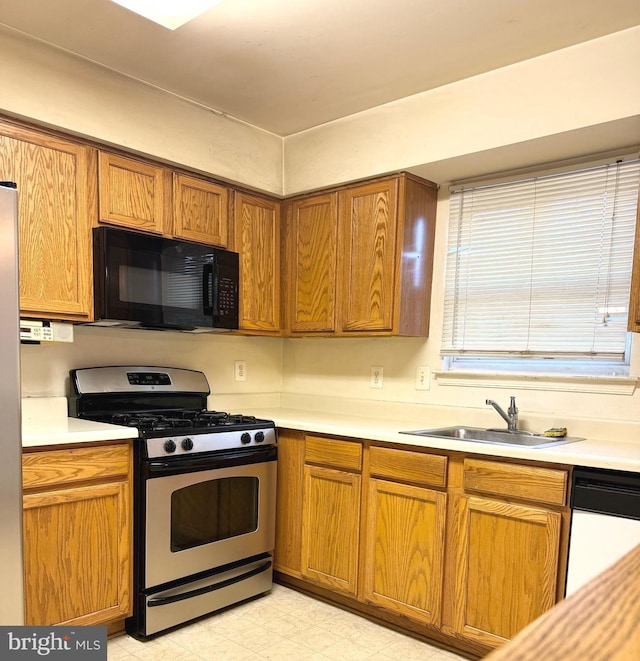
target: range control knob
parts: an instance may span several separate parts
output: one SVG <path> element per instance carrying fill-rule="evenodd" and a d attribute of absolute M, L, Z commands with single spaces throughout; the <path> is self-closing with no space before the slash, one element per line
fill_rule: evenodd
<path fill-rule="evenodd" d="M 251 435 L 247 432 L 243 432 L 240 438 L 242 444 L 247 444 L 251 442 Z"/>
<path fill-rule="evenodd" d="M 169 439 L 170 440 L 165 441 L 163 446 L 165 451 L 168 453 L 172 453 L 175 452 L 176 448 L 176 444 L 173 440 Z"/>
<path fill-rule="evenodd" d="M 188 451 L 192 450 L 194 445 L 193 440 L 190 438 L 186 438 L 181 441 L 181 446 L 183 450 Z"/>
<path fill-rule="evenodd" d="M 255 439 L 256 443 L 260 443 L 264 441 L 265 437 L 264 432 L 260 431 L 257 431 L 255 435 Z"/>

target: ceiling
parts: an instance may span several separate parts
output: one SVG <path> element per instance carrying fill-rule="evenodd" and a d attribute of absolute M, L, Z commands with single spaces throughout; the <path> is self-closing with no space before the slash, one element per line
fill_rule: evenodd
<path fill-rule="evenodd" d="M 372 107 L 640 24 L 640 0 L 227 0 L 175 31 L 167 30 L 108 0 L 0 0 L 0 24 L 281 136 L 286 136 Z"/>

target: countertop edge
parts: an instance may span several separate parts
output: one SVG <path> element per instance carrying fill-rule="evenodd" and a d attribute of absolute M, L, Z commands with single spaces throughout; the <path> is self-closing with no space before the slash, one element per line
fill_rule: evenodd
<path fill-rule="evenodd" d="M 398 430 L 424 429 L 430 426 L 420 422 L 406 420 L 372 419 L 368 417 L 349 416 L 293 409 L 257 409 L 247 412 L 262 418 L 272 419 L 279 428 L 395 444 L 411 447 L 467 453 L 503 458 L 509 458 L 550 463 L 640 472 L 640 443 L 617 442 L 612 440 L 592 439 L 544 448 L 529 448 L 428 437 L 413 436 L 402 433 Z M 431 427 L 445 426 L 438 424 Z"/>
<path fill-rule="evenodd" d="M 73 444 L 120 440 L 127 440 L 138 437 L 138 431 L 134 428 L 101 423 L 73 418 L 65 418 L 28 424 L 23 427 L 22 436 L 22 449 L 42 448 Z"/>

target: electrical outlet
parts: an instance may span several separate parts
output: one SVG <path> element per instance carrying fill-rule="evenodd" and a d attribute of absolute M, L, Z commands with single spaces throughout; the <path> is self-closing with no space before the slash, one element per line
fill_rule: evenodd
<path fill-rule="evenodd" d="M 425 391 L 430 389 L 430 368 L 427 366 L 417 366 L 415 374 L 415 389 L 418 390 L 425 390 Z"/>
<path fill-rule="evenodd" d="M 383 366 L 371 366 L 371 375 L 370 386 L 371 388 L 380 389 L 383 387 Z"/>
<path fill-rule="evenodd" d="M 245 360 L 235 360 L 235 381 L 246 381 L 246 375 L 247 365 Z"/>

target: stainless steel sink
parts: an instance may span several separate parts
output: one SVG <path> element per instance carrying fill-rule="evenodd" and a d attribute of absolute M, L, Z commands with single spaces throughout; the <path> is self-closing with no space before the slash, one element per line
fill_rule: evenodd
<path fill-rule="evenodd" d="M 472 442 L 514 445 L 532 448 L 553 446 L 585 440 L 580 437 L 568 437 L 555 438 L 520 430 L 515 431 L 492 429 L 487 429 L 459 426 L 411 431 L 401 431 L 400 433 L 419 436 L 461 440 Z"/>

